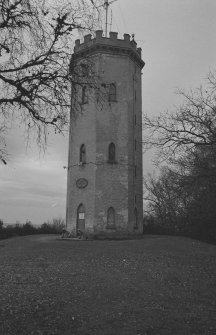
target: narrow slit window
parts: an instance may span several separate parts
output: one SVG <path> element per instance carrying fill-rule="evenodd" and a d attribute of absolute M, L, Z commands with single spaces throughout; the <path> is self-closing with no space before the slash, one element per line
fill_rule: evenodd
<path fill-rule="evenodd" d="M 116 85 L 113 83 L 112 82 L 109 86 L 108 101 L 116 101 Z"/>
<path fill-rule="evenodd" d="M 138 228 L 138 212 L 136 207 L 134 210 L 134 230 L 137 230 Z"/>
<path fill-rule="evenodd" d="M 110 207 L 107 212 L 107 228 L 108 228 L 112 229 L 115 228 L 115 211 L 113 207 Z"/>
<path fill-rule="evenodd" d="M 115 145 L 113 142 L 109 144 L 108 153 L 108 160 L 110 163 L 114 163 L 116 160 L 116 152 Z"/>
<path fill-rule="evenodd" d="M 86 163 L 86 149 L 85 144 L 82 144 L 80 148 L 80 163 Z"/>
<path fill-rule="evenodd" d="M 86 104 L 88 101 L 87 92 L 87 88 L 88 87 L 84 86 L 82 88 L 82 104 Z"/>
<path fill-rule="evenodd" d="M 137 168 L 135 164 L 134 169 L 134 176 L 136 179 L 137 173 Z"/>

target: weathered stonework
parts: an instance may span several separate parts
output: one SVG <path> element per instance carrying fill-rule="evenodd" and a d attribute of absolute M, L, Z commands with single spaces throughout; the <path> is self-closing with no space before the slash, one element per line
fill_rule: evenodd
<path fill-rule="evenodd" d="M 141 85 L 141 73 L 144 63 L 141 58 L 141 49 L 136 47 L 136 43 L 128 34 L 124 34 L 124 40 L 117 39 L 117 33 L 110 32 L 110 38 L 102 37 L 102 31 L 97 31 L 94 39 L 90 35 L 84 36 L 84 43 L 80 44 L 80 40 L 76 41 L 71 63 L 71 72 L 75 65 L 87 59 L 94 67 L 94 72 L 98 82 L 98 87 L 100 91 L 112 84 L 116 89 L 116 97 L 109 100 L 105 92 L 101 107 L 98 103 L 97 93 L 94 88 L 89 88 L 89 94 L 88 101 L 83 104 L 81 112 L 75 113 L 72 106 L 71 116 L 68 167 L 67 206 L 67 230 L 75 232 L 79 229 L 89 232 L 112 232 L 116 231 L 133 232 L 141 232 L 143 215 L 142 182 L 142 108 Z M 115 147 L 115 160 L 109 160 L 109 146 L 112 142 Z M 80 162 L 80 147 L 85 144 L 85 162 Z M 72 101 L 81 99 L 81 87 L 75 90 L 78 98 L 72 92 Z"/>

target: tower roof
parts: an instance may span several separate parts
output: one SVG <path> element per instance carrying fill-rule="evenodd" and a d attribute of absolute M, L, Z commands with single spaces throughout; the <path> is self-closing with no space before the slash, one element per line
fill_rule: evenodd
<path fill-rule="evenodd" d="M 137 48 L 137 43 L 132 38 L 132 41 L 129 34 L 124 34 L 124 39 L 118 39 L 118 32 L 109 32 L 109 38 L 103 36 L 103 30 L 96 30 L 96 37 L 93 39 L 91 34 L 84 36 L 84 42 L 80 44 L 80 38 L 75 41 L 74 53 L 72 56 L 72 61 L 81 58 L 85 58 L 85 57 L 95 53 L 105 53 L 123 55 L 127 55 L 134 61 L 135 61 L 140 68 L 143 68 L 145 64 L 141 57 L 141 48 Z"/>

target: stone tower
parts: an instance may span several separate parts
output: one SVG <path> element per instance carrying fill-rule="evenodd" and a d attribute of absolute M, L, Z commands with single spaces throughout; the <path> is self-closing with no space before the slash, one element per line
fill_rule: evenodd
<path fill-rule="evenodd" d="M 81 83 L 72 84 L 72 101 L 69 146 L 67 195 L 67 213 L 66 218 L 67 230 L 75 233 L 77 229 L 90 232 L 142 232 L 143 222 L 142 160 L 142 116 L 141 73 L 144 63 L 141 58 L 141 50 L 133 39 L 128 34 L 124 34 L 124 39 L 118 39 L 117 33 L 111 31 L 109 38 L 103 37 L 103 31 L 97 30 L 95 39 L 90 35 L 84 36 L 84 44 L 77 39 L 72 57 L 71 68 L 81 67 L 84 78 Z M 89 71 L 94 74 L 94 80 L 89 80 L 90 76 Z"/>

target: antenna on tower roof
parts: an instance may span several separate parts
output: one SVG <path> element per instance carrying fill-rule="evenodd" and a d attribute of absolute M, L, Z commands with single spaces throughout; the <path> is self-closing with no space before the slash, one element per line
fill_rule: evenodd
<path fill-rule="evenodd" d="M 112 28 L 112 22 L 113 16 L 112 15 L 112 11 L 111 9 L 111 14 L 110 27 L 110 32 Z"/>
<path fill-rule="evenodd" d="M 107 37 L 107 32 L 108 28 L 107 30 L 108 24 L 108 9 L 111 4 L 116 1 L 118 0 L 111 0 L 113 1 L 105 0 L 104 0 L 104 4 L 99 6 L 97 6 L 97 8 L 103 6 L 105 9 L 106 14 L 105 25 L 105 37 Z"/>

